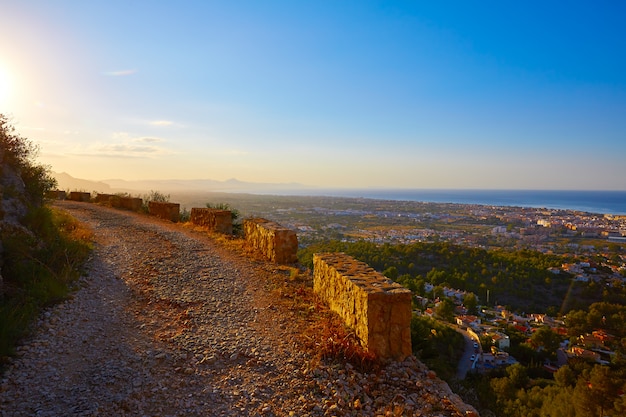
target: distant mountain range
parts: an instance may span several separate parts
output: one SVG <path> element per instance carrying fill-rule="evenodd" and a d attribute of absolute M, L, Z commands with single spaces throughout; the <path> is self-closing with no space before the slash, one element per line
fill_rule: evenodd
<path fill-rule="evenodd" d="M 299 191 L 316 188 L 297 183 L 257 183 L 245 182 L 234 179 L 222 181 L 207 179 L 185 180 L 135 180 L 131 181 L 119 179 L 110 179 L 98 181 L 87 180 L 75 178 L 66 173 L 59 173 L 51 172 L 52 176 L 57 180 L 58 188 L 62 190 L 108 193 L 122 192 L 147 193 L 152 190 L 166 193 L 173 192 L 225 192 L 248 193 L 283 193 L 291 191 Z"/>

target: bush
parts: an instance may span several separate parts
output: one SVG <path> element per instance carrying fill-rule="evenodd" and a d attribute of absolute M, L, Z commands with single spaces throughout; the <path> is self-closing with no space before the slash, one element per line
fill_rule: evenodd
<path fill-rule="evenodd" d="M 148 213 L 149 211 L 149 202 L 161 202 L 166 203 L 170 201 L 170 194 L 165 194 L 159 191 L 151 190 L 149 194 L 143 196 L 143 212 Z"/>
<path fill-rule="evenodd" d="M 57 184 L 56 179 L 51 177 L 49 167 L 37 164 L 33 161 L 38 151 L 37 146 L 27 139 L 22 137 L 15 132 L 15 128 L 9 124 L 8 118 L 4 115 L 0 114 L 0 162 L 4 165 L 11 166 L 21 177 L 25 185 L 27 195 L 25 196 L 29 202 L 35 206 L 40 206 L 43 202 L 44 197 L 47 192 L 55 188 Z"/>
<path fill-rule="evenodd" d="M 47 207 L 32 208 L 24 221 L 26 225 L 33 233 L 21 232 L 14 230 L 1 236 L 4 245 L 3 260 L 4 296 L 0 301 L 0 358 L 11 355 L 18 340 L 25 335 L 31 321 L 36 318 L 42 309 L 67 297 L 71 283 L 79 277 L 85 262 L 91 250 L 91 233 L 65 212 Z"/>
<path fill-rule="evenodd" d="M 411 323 L 411 334 L 413 353 L 431 369 L 435 370 L 440 377 L 445 380 L 449 380 L 455 376 L 457 364 L 464 350 L 465 342 L 463 335 L 462 335 L 452 328 L 431 318 L 422 316 L 413 316 Z"/>

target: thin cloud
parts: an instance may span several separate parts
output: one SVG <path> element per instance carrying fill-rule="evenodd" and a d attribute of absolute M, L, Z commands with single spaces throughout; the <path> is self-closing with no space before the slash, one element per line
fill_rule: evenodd
<path fill-rule="evenodd" d="M 154 159 L 166 155 L 170 155 L 175 153 L 160 144 L 166 141 L 164 139 L 152 137 L 134 137 L 126 132 L 116 132 L 112 134 L 113 143 L 104 143 L 94 144 L 88 148 L 71 154 L 83 157 L 121 158 L 135 158 Z"/>
<path fill-rule="evenodd" d="M 123 144 L 115 144 L 111 145 L 106 145 L 100 148 L 99 150 L 106 153 L 113 153 L 136 154 L 150 154 L 157 153 L 161 150 L 157 147 L 151 146 L 138 146 Z"/>
<path fill-rule="evenodd" d="M 150 121 L 149 124 L 153 126 L 170 126 L 174 125 L 174 123 L 173 121 L 165 120 L 156 120 L 154 121 Z"/>
<path fill-rule="evenodd" d="M 165 140 L 160 138 L 150 137 L 138 137 L 140 138 L 136 138 L 132 139 L 133 142 L 146 143 L 161 143 L 165 142 Z"/>

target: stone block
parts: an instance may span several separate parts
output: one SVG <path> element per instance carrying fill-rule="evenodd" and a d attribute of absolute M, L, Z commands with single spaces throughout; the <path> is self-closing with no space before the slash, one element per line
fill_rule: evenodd
<path fill-rule="evenodd" d="M 99 204 L 111 204 L 112 206 L 111 200 L 117 196 L 110 194 L 106 194 L 98 193 L 95 198 L 95 202 Z"/>
<path fill-rule="evenodd" d="M 143 201 L 141 198 L 131 197 L 120 197 L 119 200 L 119 208 L 120 208 L 133 211 L 140 211 L 143 205 Z"/>
<path fill-rule="evenodd" d="M 298 239 L 295 232 L 276 223 L 263 218 L 244 219 L 243 226 L 245 239 L 253 248 L 261 253 L 271 261 L 276 263 L 287 264 L 297 262 Z"/>
<path fill-rule="evenodd" d="M 226 234 L 232 234 L 232 215 L 231 211 L 208 208 L 192 208 L 190 215 L 190 222 L 195 225 L 208 228 L 211 231 Z"/>
<path fill-rule="evenodd" d="M 48 191 L 46 194 L 46 198 L 50 199 L 59 200 L 65 200 L 67 196 L 66 197 L 66 192 L 62 190 L 55 190 L 53 191 Z"/>
<path fill-rule="evenodd" d="M 83 202 L 90 202 L 91 198 L 91 194 L 88 192 L 84 192 L 72 191 L 69 196 L 69 200 Z"/>
<path fill-rule="evenodd" d="M 354 329 L 364 348 L 382 359 L 403 360 L 412 354 L 410 325 L 412 313 L 411 304 L 411 291 L 387 278 L 367 265 L 343 253 L 314 254 L 314 289 L 335 313 L 340 315 L 346 324 Z"/>
<path fill-rule="evenodd" d="M 174 222 L 178 222 L 180 218 L 180 204 L 176 203 L 161 202 L 149 201 L 148 206 L 149 214 L 153 215 L 162 219 Z"/>

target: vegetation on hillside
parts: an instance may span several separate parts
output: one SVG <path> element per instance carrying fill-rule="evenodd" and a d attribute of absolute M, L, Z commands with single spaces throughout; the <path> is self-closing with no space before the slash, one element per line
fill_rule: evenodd
<path fill-rule="evenodd" d="M 556 275 L 547 270 L 551 267 L 558 267 L 566 260 L 562 257 L 529 250 L 509 251 L 501 249 L 488 250 L 480 248 L 462 246 L 446 242 L 399 244 L 378 244 L 366 241 L 351 242 L 331 241 L 311 245 L 299 251 L 299 261 L 305 265 L 311 266 L 313 254 L 317 252 L 344 252 L 368 264 L 377 270 L 415 291 L 422 287 L 425 282 L 475 293 L 485 305 L 488 293 L 492 304 L 500 303 L 522 311 L 556 311 L 578 307 L 572 299 L 566 299 L 571 283 L 571 275 L 563 273 Z"/>
<path fill-rule="evenodd" d="M 5 221 L 5 212 L 0 213 L 0 230 L 2 277 L 2 286 L 0 290 L 0 360 L 13 352 L 16 343 L 28 330 L 29 324 L 42 309 L 66 297 L 72 282 L 79 276 L 82 266 L 90 251 L 90 233 L 64 212 L 48 207 L 44 203 L 44 194 L 55 186 L 55 180 L 50 176 L 47 168 L 36 163 L 34 159 L 37 149 L 31 142 L 17 134 L 4 115 L 0 115 L 0 149 L 3 199 L 16 201 L 11 206 L 22 205 L 25 210 L 19 224 L 10 224 Z M 18 176 L 24 183 L 23 189 L 15 184 Z"/>

